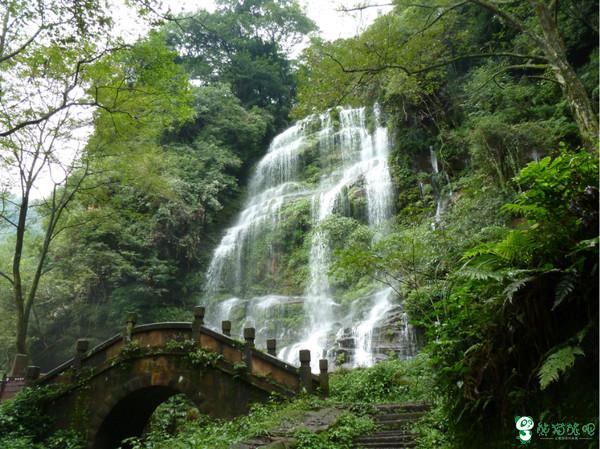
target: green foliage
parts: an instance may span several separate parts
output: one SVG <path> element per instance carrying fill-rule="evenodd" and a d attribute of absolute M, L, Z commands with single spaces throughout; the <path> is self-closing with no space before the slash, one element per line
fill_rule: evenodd
<path fill-rule="evenodd" d="M 305 16 L 299 4 L 293 0 L 278 1 L 268 0 L 237 1 L 228 0 L 219 2 L 216 12 L 211 13 L 201 10 L 191 17 L 166 26 L 168 44 L 180 51 L 180 61 L 192 77 L 207 82 L 223 82 L 228 84 L 245 107 L 259 106 L 273 114 L 278 129 L 285 123 L 295 92 L 295 80 L 289 60 L 285 55 L 309 32 L 315 28 L 313 22 Z"/>
<path fill-rule="evenodd" d="M 187 356 L 193 366 L 200 368 L 214 367 L 219 361 L 223 359 L 223 355 L 215 352 L 205 350 L 201 348 L 199 348 L 194 351 L 188 352 Z"/>
<path fill-rule="evenodd" d="M 188 423 L 198 418 L 198 412 L 193 403 L 184 394 L 178 394 L 171 397 L 157 407 L 150 418 L 146 427 L 147 431 L 155 435 L 162 435 L 166 438 L 170 436 L 176 435 L 177 431 L 182 428 Z"/>
<path fill-rule="evenodd" d="M 358 416 L 349 412 L 343 412 L 333 426 L 321 433 L 313 433 L 306 430 L 300 430 L 294 433 L 298 449 L 349 449 L 353 447 L 353 441 L 356 437 L 370 432 L 375 430 L 376 426 L 372 419 L 366 416 Z"/>
<path fill-rule="evenodd" d="M 575 357 L 585 355 L 582 349 L 577 346 L 568 346 L 551 353 L 545 360 L 539 370 L 538 375 L 541 389 L 543 390 L 547 388 L 549 384 L 558 380 L 561 374 L 572 368 L 575 362 Z"/>
<path fill-rule="evenodd" d="M 138 340 L 133 340 L 123 345 L 119 353 L 118 358 L 119 359 L 127 360 L 128 359 L 137 357 L 144 354 L 148 352 L 149 348 L 143 346 Z"/>
<path fill-rule="evenodd" d="M 456 447 L 452 442 L 452 436 L 449 431 L 450 418 L 445 412 L 439 401 L 436 401 L 432 406 L 431 410 L 424 415 L 416 424 L 414 429 L 415 431 L 418 449 L 452 449 Z"/>
<path fill-rule="evenodd" d="M 12 399 L 0 404 L 0 447 L 15 449 L 82 449 L 84 445 L 83 437 L 71 430 L 56 430 L 54 420 L 47 412 L 47 408 L 52 400 L 62 392 L 62 386 L 54 386 L 27 388 L 23 390 Z"/>
<path fill-rule="evenodd" d="M 590 351 L 591 340 L 587 334 L 589 329 L 597 329 L 597 315 L 589 310 L 597 307 L 597 289 L 584 279 L 597 275 L 597 247 L 594 237 L 597 233 L 597 158 L 585 152 L 574 153 L 563 150 L 558 156 L 530 164 L 514 179 L 524 190 L 502 209 L 518 216 L 517 229 L 509 230 L 503 238 L 476 246 L 464 253 L 466 264 L 455 271 L 453 290 L 439 310 L 441 325 L 429 327 L 431 341 L 429 348 L 434 360 L 441 365 L 444 378 L 437 380 L 448 395 L 448 413 L 459 413 L 464 421 L 455 426 L 453 432 L 464 440 L 488 420 L 526 400 L 542 413 L 553 407 L 564 407 L 563 414 L 587 409 L 583 403 L 552 405 L 552 401 L 541 392 L 554 384 L 566 392 L 586 391 L 594 388 L 591 379 L 586 376 L 584 365 L 597 366 L 597 360 L 581 359 L 577 370 L 575 356 Z M 539 386 L 530 384 L 529 378 L 539 376 Z M 577 345 L 573 341 L 572 334 L 578 334 Z M 508 367 L 520 366 L 518 373 Z M 569 376 L 559 376 L 569 369 Z"/>
<path fill-rule="evenodd" d="M 332 274 L 346 280 L 366 276 L 386 282 L 405 296 L 404 307 L 414 324 L 424 328 L 428 343 L 424 349 L 435 369 L 428 388 L 437 392 L 437 403 L 430 419 L 421 427 L 421 447 L 479 447 L 483 441 L 477 439 L 483 428 L 488 429 L 485 445 L 503 441 L 497 419 L 510 424 L 510 413 L 503 415 L 525 401 L 540 414 L 592 413 L 592 408 L 577 400 L 557 404 L 546 392 L 560 390 L 571 397 L 595 391 L 595 380 L 588 374 L 597 370 L 597 359 L 588 355 L 594 353 L 590 331 L 597 332 L 597 285 L 588 281 L 597 275 L 597 157 L 585 152 L 570 152 L 563 148 L 555 157 L 529 163 L 509 185 L 517 186 L 521 191 L 514 193 L 490 182 L 492 175 L 476 173 L 462 178 L 453 185 L 453 197 L 438 226 L 432 230 L 430 215 L 401 211 L 397 226 L 391 234 L 378 242 L 352 245 L 337 251 Z M 376 387 L 391 388 L 386 382 L 370 382 L 357 370 L 350 373 L 346 382 L 332 378 L 332 391 L 364 391 L 358 399 L 383 398 Z M 544 389 L 532 381 L 544 372 Z M 576 358 L 580 350 L 588 356 Z"/>
<path fill-rule="evenodd" d="M 247 372 L 248 368 L 248 365 L 244 362 L 237 362 L 233 364 L 234 376 L 238 377 L 243 375 Z"/>
<path fill-rule="evenodd" d="M 187 418 L 174 437 L 160 427 L 152 429 L 145 438 L 130 438 L 127 443 L 134 449 L 172 449 L 197 448 L 226 449 L 234 443 L 266 434 L 271 430 L 285 423 L 295 422 L 307 411 L 323 405 L 322 401 L 313 397 L 304 397 L 293 401 L 281 402 L 274 400 L 266 404 L 253 404 L 248 414 L 228 420 L 213 419 L 206 416 L 190 413 Z"/>
<path fill-rule="evenodd" d="M 358 368 L 347 372 L 333 373 L 330 380 L 330 390 L 332 399 L 348 403 L 375 403 L 431 400 L 432 387 L 431 368 L 426 354 L 419 354 L 412 360 L 392 360 L 382 361 L 370 368 Z"/>

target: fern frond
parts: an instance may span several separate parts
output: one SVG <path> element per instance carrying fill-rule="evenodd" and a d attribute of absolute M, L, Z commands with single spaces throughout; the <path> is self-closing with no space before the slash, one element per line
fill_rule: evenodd
<path fill-rule="evenodd" d="M 509 284 L 504 290 L 504 294 L 508 301 L 512 303 L 513 296 L 516 293 L 527 284 L 536 278 L 536 276 L 530 276 L 526 277 L 517 279 Z"/>
<path fill-rule="evenodd" d="M 493 249 L 496 244 L 490 243 L 484 243 L 464 252 L 462 260 L 474 259 L 473 258 L 483 255 L 493 254 Z"/>
<path fill-rule="evenodd" d="M 548 210 L 542 207 L 534 205 L 517 204 L 513 203 L 509 203 L 501 207 L 502 211 L 511 213 L 512 215 L 525 217 L 526 218 L 541 220 L 547 218 L 548 214 Z"/>
<path fill-rule="evenodd" d="M 556 287 L 555 294 L 555 300 L 551 310 L 554 311 L 571 293 L 575 290 L 576 286 L 577 279 L 575 274 L 569 273 L 561 278 Z"/>
<path fill-rule="evenodd" d="M 496 254 L 483 254 L 469 261 L 456 273 L 458 276 L 473 280 L 491 280 L 502 281 L 506 276 L 506 274 L 502 268 L 502 261 Z"/>
<path fill-rule="evenodd" d="M 502 258 L 507 262 L 512 264 L 529 262 L 534 251 L 535 247 L 535 243 L 530 234 L 525 231 L 511 231 L 504 239 L 496 244 L 493 250 L 495 254 Z"/>
<path fill-rule="evenodd" d="M 600 240 L 600 236 L 597 237 L 580 241 L 575 247 L 573 254 L 578 252 L 581 251 L 589 250 L 595 248 L 599 245 Z"/>
<path fill-rule="evenodd" d="M 538 372 L 538 376 L 540 384 L 540 388 L 543 390 L 551 383 L 557 381 L 560 377 L 563 374 L 574 365 L 576 355 L 583 356 L 585 355 L 582 349 L 578 346 L 567 346 L 555 351 L 548 356 L 545 360 Z"/>

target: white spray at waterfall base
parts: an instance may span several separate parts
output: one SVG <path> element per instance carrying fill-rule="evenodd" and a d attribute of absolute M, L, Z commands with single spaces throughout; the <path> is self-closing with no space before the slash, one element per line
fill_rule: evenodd
<path fill-rule="evenodd" d="M 355 352 L 350 364 L 365 366 L 374 363 L 372 342 L 373 330 L 393 306 L 393 290 L 387 286 L 369 295 L 371 302 L 365 301 L 368 311 L 359 315 L 345 313 L 332 294 L 328 274 L 332 256 L 328 233 L 320 226 L 332 216 L 343 213 L 341 206 L 343 194 L 348 187 L 361 185 L 366 199 L 366 220 L 378 239 L 385 231 L 386 223 L 393 213 L 393 186 L 388 164 L 390 141 L 387 129 L 382 125 L 380 109 L 376 104 L 373 110 L 374 125 L 369 133 L 366 108 L 339 108 L 335 111 L 340 120 L 332 120 L 330 112 L 306 118 L 275 137 L 267 153 L 259 162 L 250 183 L 248 200 L 233 226 L 226 230 L 221 242 L 214 252 L 207 274 L 206 296 L 209 301 L 208 321 L 217 328 L 220 320 L 227 319 L 235 314 L 242 326 L 251 324 L 257 327 L 257 345 L 267 338 L 276 338 L 288 343 L 277 352 L 279 357 L 291 363 L 297 363 L 299 349 L 310 349 L 313 371 L 317 371 L 319 358 L 325 356 L 333 345 L 333 339 L 343 326 L 350 326 L 355 343 Z M 280 211 L 288 204 L 303 198 L 311 204 L 311 232 L 308 256 L 308 274 L 303 296 L 291 297 L 271 292 L 267 295 L 246 297 L 246 290 L 250 292 L 256 267 L 245 262 L 260 234 L 279 227 L 281 218 Z M 317 145 L 321 163 L 319 181 L 312 184 L 303 182 L 300 175 L 306 150 Z M 283 323 L 287 310 L 301 304 L 303 308 L 293 313 L 301 313 L 303 322 L 298 332 L 292 332 Z M 228 294 L 234 298 L 221 301 L 213 299 Z M 267 257 L 276 257 L 269 251 Z"/>

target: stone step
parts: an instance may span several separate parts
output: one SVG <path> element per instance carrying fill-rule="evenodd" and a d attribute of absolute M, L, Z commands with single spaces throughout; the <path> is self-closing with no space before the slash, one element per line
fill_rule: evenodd
<path fill-rule="evenodd" d="M 376 412 L 373 417 L 374 421 L 379 425 L 379 430 L 375 431 L 374 433 L 357 438 L 354 443 L 354 448 L 373 449 L 398 449 L 411 448 L 416 446 L 415 436 L 412 432 L 415 422 L 422 418 L 430 408 L 429 404 L 413 402 L 415 403 L 402 403 L 380 404 L 375 406 Z"/>
<path fill-rule="evenodd" d="M 379 411 L 386 412 L 394 411 L 417 412 L 425 412 L 430 409 L 430 405 L 426 403 L 420 402 L 408 402 L 406 403 L 393 403 L 379 404 L 374 407 Z"/>
<path fill-rule="evenodd" d="M 391 429 L 384 427 L 380 427 L 375 433 L 378 435 L 412 435 L 412 432 L 408 429 Z"/>
<path fill-rule="evenodd" d="M 371 442 L 382 442 L 395 443 L 414 442 L 414 436 L 410 434 L 403 434 L 399 435 L 387 434 L 374 433 L 367 436 L 360 437 L 356 439 L 356 443 Z"/>
<path fill-rule="evenodd" d="M 373 448 L 382 449 L 402 449 L 414 447 L 418 444 L 414 441 L 410 441 L 412 442 L 402 443 L 379 442 L 363 443 L 355 443 L 353 447 L 356 449 L 369 449 Z"/>
<path fill-rule="evenodd" d="M 404 413 L 394 413 L 378 414 L 374 416 L 374 419 L 379 422 L 396 421 L 404 420 L 405 421 L 414 421 L 420 419 L 426 412 L 406 412 Z"/>

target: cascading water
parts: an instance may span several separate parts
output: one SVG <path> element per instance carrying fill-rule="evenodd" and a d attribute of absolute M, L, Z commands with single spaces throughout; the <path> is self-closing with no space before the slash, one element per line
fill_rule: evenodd
<path fill-rule="evenodd" d="M 445 172 L 443 173 L 445 180 L 440 180 L 441 173 L 440 172 L 438 163 L 437 154 L 434 149 L 430 146 L 430 160 L 432 171 L 432 184 L 436 201 L 436 209 L 433 223 L 431 228 L 435 229 L 440 225 L 442 217 L 450 200 L 452 193 L 450 188 L 451 184 L 448 174 Z M 444 182 L 450 190 L 449 192 L 445 192 L 443 188 Z M 422 189 L 421 184 L 420 187 Z"/>
<path fill-rule="evenodd" d="M 379 287 L 366 298 L 353 301 L 350 312 L 332 294 L 328 273 L 332 254 L 329 235 L 322 225 L 335 215 L 347 215 L 346 205 L 349 188 L 358 193 L 365 204 L 363 221 L 373 229 L 377 239 L 385 232 L 386 222 L 392 215 L 393 189 L 388 163 L 390 140 L 387 130 L 382 124 L 380 110 L 376 105 L 369 116 L 366 108 L 350 109 L 340 108 L 300 121 L 276 137 L 263 158 L 258 164 L 249 186 L 249 197 L 234 225 L 227 230 L 215 251 L 207 273 L 206 296 L 208 303 L 207 321 L 217 329 L 221 320 L 229 319 L 240 327 L 253 325 L 257 330 L 257 345 L 267 338 L 276 338 L 285 345 L 277 354 L 288 362 L 296 363 L 299 349 L 311 349 L 314 370 L 318 365 L 318 359 L 327 353 L 332 356 L 331 350 L 340 331 L 349 329 L 355 350 L 348 362 L 352 365 L 369 365 L 374 362 L 372 341 L 373 331 L 394 305 L 393 289 Z M 280 276 L 282 253 L 290 244 L 290 216 L 306 205 L 310 230 L 302 229 L 308 237 L 307 271 L 303 288 L 295 295 L 276 294 L 282 288 Z"/>

